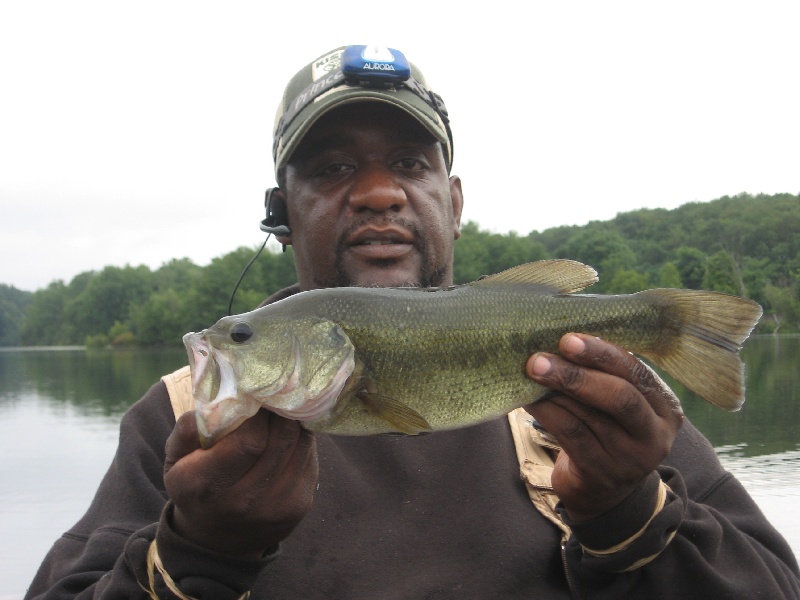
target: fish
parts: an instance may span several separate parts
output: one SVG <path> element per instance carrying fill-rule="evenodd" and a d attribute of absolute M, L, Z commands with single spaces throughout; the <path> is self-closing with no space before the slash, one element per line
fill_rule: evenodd
<path fill-rule="evenodd" d="M 202 446 L 208 448 L 262 408 L 301 422 L 306 429 L 339 435 L 414 434 L 465 427 L 492 419 L 545 397 L 551 391 L 526 377 L 525 362 L 537 351 L 557 353 L 559 340 L 566 332 L 583 332 L 615 343 L 662 369 L 710 403 L 732 412 L 741 408 L 745 398 L 744 366 L 738 352 L 762 315 L 762 307 L 752 300 L 711 291 L 680 289 L 651 289 L 621 296 L 577 293 L 599 280 L 593 267 L 563 258 L 524 264 L 467 284 L 438 288 L 392 288 L 342 287 L 305 291 L 243 314 L 226 316 L 204 331 L 187 333 L 183 338 L 189 359 L 198 428 Z"/>

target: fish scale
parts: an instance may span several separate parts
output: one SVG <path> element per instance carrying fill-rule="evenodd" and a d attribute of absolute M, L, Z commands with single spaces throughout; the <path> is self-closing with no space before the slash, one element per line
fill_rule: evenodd
<path fill-rule="evenodd" d="M 629 297 L 532 296 L 522 289 L 501 294 L 496 291 L 469 290 L 463 297 L 452 294 L 438 301 L 429 303 L 419 316 L 419 322 L 396 327 L 386 318 L 378 332 L 368 326 L 369 316 L 363 306 L 344 315 L 335 313 L 328 317 L 340 324 L 356 347 L 356 358 L 362 360 L 373 378 L 380 383 L 378 392 L 387 394 L 420 414 L 434 430 L 469 425 L 489 417 L 500 416 L 521 405 L 533 402 L 544 394 L 546 389 L 525 377 L 525 362 L 536 351 L 556 352 L 559 340 L 565 332 L 577 330 L 606 338 L 641 352 L 659 344 L 661 329 L 655 326 L 662 318 L 648 303 Z M 385 427 L 380 415 L 365 413 L 359 403 L 353 403 L 347 417 L 319 424 L 319 429 L 355 434 Z M 392 314 L 392 295 L 380 301 L 383 314 Z M 492 314 L 490 321 L 471 319 L 469 314 Z M 447 327 L 435 321 L 436 314 L 449 315 Z M 634 320 L 648 327 L 634 330 L 628 325 Z"/>
<path fill-rule="evenodd" d="M 348 436 L 391 432 L 414 433 L 467 426 L 503 415 L 515 408 L 535 401 L 548 391 L 525 376 L 525 363 L 537 351 L 556 352 L 562 334 L 573 331 L 600 336 L 652 361 L 708 401 L 729 410 L 737 410 L 744 400 L 743 366 L 737 353 L 760 317 L 762 308 L 750 300 L 707 291 L 655 289 L 627 295 L 606 296 L 574 293 L 597 281 L 593 268 L 573 261 L 553 260 L 526 264 L 463 286 L 431 290 L 412 288 L 337 288 L 304 292 L 243 315 L 227 316 L 206 331 L 183 338 L 190 355 L 199 425 L 210 443 L 262 406 L 292 418 L 299 418 L 308 429 Z M 252 332 L 246 340 L 240 340 L 243 329 Z"/>

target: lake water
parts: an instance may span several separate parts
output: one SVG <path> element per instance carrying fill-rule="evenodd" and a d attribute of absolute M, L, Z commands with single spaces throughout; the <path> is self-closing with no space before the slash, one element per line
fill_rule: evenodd
<path fill-rule="evenodd" d="M 0 350 L 0 421 L 3 433 L 0 437 L 0 518 L 0 600 L 17 600 L 21 597 L 50 545 L 83 514 L 114 453 L 120 414 L 162 375 L 185 364 L 185 354 L 182 349 L 153 351 L 95 351 L 71 350 Z M 747 403 L 739 413 L 725 413 L 707 404 L 669 380 L 682 399 L 687 415 L 712 442 L 726 467 L 739 478 L 800 557 L 800 522 L 796 510 L 800 500 L 800 336 L 763 336 L 749 339 L 743 351 L 748 377 Z"/>

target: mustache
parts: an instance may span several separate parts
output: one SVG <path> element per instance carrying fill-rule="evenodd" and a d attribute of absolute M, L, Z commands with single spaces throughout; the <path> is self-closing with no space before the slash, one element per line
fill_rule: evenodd
<path fill-rule="evenodd" d="M 343 256 L 348 248 L 347 240 L 358 230 L 366 226 L 380 227 L 394 227 L 404 229 L 411 234 L 412 244 L 422 258 L 423 265 L 416 281 L 409 281 L 407 285 L 426 287 L 435 287 L 440 284 L 447 270 L 446 265 L 431 266 L 430 250 L 426 239 L 416 222 L 398 216 L 388 215 L 366 215 L 358 218 L 348 225 L 337 238 L 334 253 L 335 258 L 333 272 L 326 277 L 315 277 L 315 282 L 319 288 L 332 287 L 346 287 L 354 285 L 343 269 Z"/>
<path fill-rule="evenodd" d="M 418 226 L 412 221 L 401 217 L 393 216 L 379 216 L 371 217 L 361 218 L 350 223 L 340 235 L 337 240 L 335 252 L 338 257 L 347 249 L 347 240 L 357 231 L 362 228 L 368 226 L 373 226 L 377 228 L 394 227 L 409 231 L 412 235 L 412 245 L 418 250 L 423 250 L 425 245 L 424 239 Z"/>

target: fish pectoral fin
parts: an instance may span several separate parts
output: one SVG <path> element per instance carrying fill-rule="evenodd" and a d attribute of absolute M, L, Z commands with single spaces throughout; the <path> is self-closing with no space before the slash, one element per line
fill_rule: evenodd
<path fill-rule="evenodd" d="M 433 430 L 424 417 L 408 406 L 390 397 L 367 390 L 361 390 L 355 394 L 365 405 L 370 414 L 386 422 L 399 432 L 410 435 L 415 435 L 424 432 Z"/>

